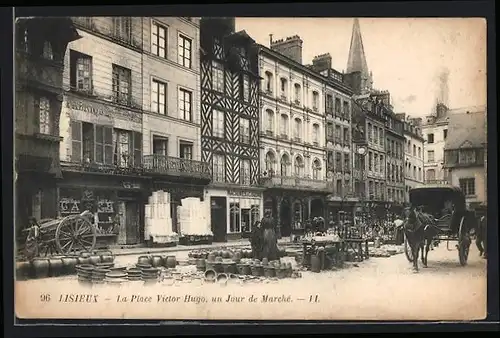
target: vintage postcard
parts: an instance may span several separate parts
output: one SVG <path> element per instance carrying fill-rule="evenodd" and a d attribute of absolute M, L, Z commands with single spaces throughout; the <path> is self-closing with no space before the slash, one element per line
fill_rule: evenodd
<path fill-rule="evenodd" d="M 283 320 L 476 320 L 486 318 L 487 280 L 487 193 L 486 20 L 478 18 L 341 18 L 127 17 L 21 17 L 15 21 L 15 313 L 18 318 L 36 319 Z"/>

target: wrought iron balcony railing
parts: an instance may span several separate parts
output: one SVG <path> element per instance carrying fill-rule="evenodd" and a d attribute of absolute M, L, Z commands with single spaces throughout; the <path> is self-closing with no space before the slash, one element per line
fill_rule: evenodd
<path fill-rule="evenodd" d="M 168 175 L 172 176 L 193 177 L 207 179 L 211 178 L 210 168 L 208 163 L 193 160 L 167 156 L 158 154 L 152 154 L 143 156 L 143 163 L 144 171 L 148 173 Z"/>
<path fill-rule="evenodd" d="M 266 177 L 261 179 L 262 185 L 266 187 L 270 187 L 291 189 L 300 190 L 329 191 L 328 182 L 325 180 L 318 180 L 309 178 L 305 178 L 285 176 L 275 176 L 273 177 Z"/>
<path fill-rule="evenodd" d="M 134 163 L 133 158 L 131 157 L 124 157 L 111 164 L 99 163 L 88 161 L 77 161 L 73 160 L 67 161 L 61 161 L 61 168 L 65 171 L 90 172 L 97 173 L 109 174 L 124 175 L 141 175 L 143 172 L 143 166 L 139 163 Z"/>

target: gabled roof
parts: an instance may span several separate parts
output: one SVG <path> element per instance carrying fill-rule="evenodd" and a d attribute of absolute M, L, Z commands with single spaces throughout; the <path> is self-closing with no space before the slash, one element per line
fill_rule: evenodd
<path fill-rule="evenodd" d="M 445 144 L 445 150 L 467 148 L 482 148 L 487 141 L 486 120 L 486 112 L 484 109 L 483 111 L 463 113 L 456 113 L 449 115 L 448 135 Z"/>

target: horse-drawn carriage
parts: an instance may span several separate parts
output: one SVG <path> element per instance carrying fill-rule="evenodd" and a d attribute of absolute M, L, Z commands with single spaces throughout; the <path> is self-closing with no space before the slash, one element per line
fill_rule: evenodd
<path fill-rule="evenodd" d="M 469 249 L 471 242 L 471 230 L 476 229 L 476 220 L 474 211 L 467 208 L 465 197 L 460 188 L 449 185 L 428 185 L 412 189 L 409 192 L 410 203 L 409 216 L 405 222 L 406 229 L 412 229 L 409 231 L 405 230 L 405 253 L 408 260 L 413 263 L 417 269 L 418 251 L 422 249 L 422 261 L 425 266 L 427 263 L 427 252 L 434 241 L 456 241 L 458 251 L 459 261 L 462 266 L 467 264 Z M 413 236 L 413 240 L 408 239 L 409 233 L 420 231 L 419 235 Z M 411 217 L 413 214 L 415 221 L 419 225 L 412 225 Z M 415 256 L 415 250 L 412 250 L 412 242 L 419 247 L 413 247 L 416 251 L 417 258 Z"/>
<path fill-rule="evenodd" d="M 24 230 L 27 234 L 26 240 L 24 248 L 24 253 L 27 259 L 31 259 L 40 255 L 45 255 L 60 254 L 64 255 L 73 254 L 79 252 L 92 252 L 96 244 L 97 232 L 92 220 L 92 214 L 87 211 L 80 214 L 70 215 L 63 218 L 43 220 L 39 223 L 33 220 L 30 227 Z"/>

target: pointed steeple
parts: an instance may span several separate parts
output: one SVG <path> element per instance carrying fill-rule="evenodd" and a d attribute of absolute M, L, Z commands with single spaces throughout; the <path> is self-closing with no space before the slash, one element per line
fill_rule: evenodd
<path fill-rule="evenodd" d="M 360 27 L 359 21 L 356 17 L 354 19 L 351 40 L 346 73 L 359 72 L 361 73 L 361 77 L 364 82 L 362 86 L 364 88 L 371 88 L 372 83 L 371 74 L 368 68 L 365 54 L 364 49 Z"/>

